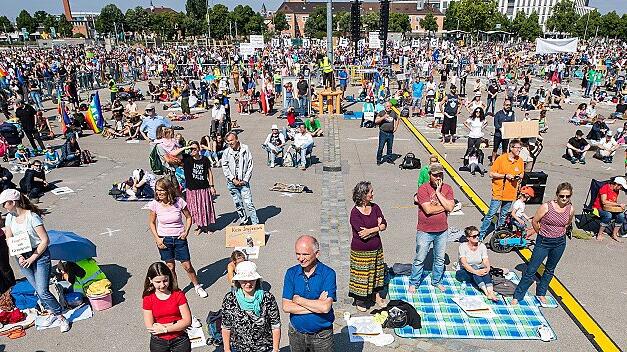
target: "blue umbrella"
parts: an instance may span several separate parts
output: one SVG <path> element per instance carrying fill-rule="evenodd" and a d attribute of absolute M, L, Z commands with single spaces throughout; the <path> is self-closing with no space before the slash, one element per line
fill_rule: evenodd
<path fill-rule="evenodd" d="M 72 232 L 49 230 L 48 233 L 50 241 L 48 249 L 49 248 L 51 259 L 56 260 L 73 261 L 73 262 L 94 257 L 96 257 L 96 246 L 89 240 Z"/>

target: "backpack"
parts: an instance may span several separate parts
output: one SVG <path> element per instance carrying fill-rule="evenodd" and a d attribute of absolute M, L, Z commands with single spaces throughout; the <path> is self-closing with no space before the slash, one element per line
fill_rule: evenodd
<path fill-rule="evenodd" d="M 402 328 L 406 326 L 409 326 L 415 329 L 419 329 L 422 327 L 421 322 L 421 318 L 414 306 L 402 300 L 391 300 L 385 308 L 371 311 L 371 315 L 385 311 L 388 311 L 388 317 L 383 324 L 383 328 Z"/>
<path fill-rule="evenodd" d="M 206 342 L 207 345 L 222 345 L 223 341 L 221 333 L 221 327 L 222 313 L 220 309 L 216 312 L 210 311 L 206 319 L 208 333 L 209 335 Z"/>
<path fill-rule="evenodd" d="M 512 281 L 500 276 L 492 275 L 493 288 L 495 292 L 504 296 L 513 296 L 514 292 L 518 286 L 512 282 Z"/>
<path fill-rule="evenodd" d="M 404 156 L 404 157 L 400 165 L 399 166 L 400 169 L 420 169 L 421 167 L 421 163 L 420 159 L 416 158 L 414 154 L 410 152 Z"/>
<path fill-rule="evenodd" d="M 160 156 L 157 149 L 157 146 L 154 146 L 149 156 L 149 161 L 152 172 L 156 175 L 163 175 L 165 172 L 165 166 L 164 166 Z"/>

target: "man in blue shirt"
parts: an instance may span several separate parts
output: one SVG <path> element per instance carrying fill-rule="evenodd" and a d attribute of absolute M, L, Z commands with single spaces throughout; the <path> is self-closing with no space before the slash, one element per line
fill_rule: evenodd
<path fill-rule="evenodd" d="M 319 251 L 319 244 L 315 237 L 307 235 L 301 235 L 296 242 L 295 251 L 299 264 L 288 269 L 285 275 L 282 307 L 283 311 L 290 314 L 290 324 L 288 334 L 291 352 L 302 352 L 313 351 L 320 352 L 333 351 L 333 328 L 334 314 L 332 305 L 336 298 L 336 274 L 334 270 L 318 261 Z"/>
<path fill-rule="evenodd" d="M 154 104 L 151 103 L 146 106 L 145 111 L 145 116 L 142 123 L 140 127 L 140 131 L 144 138 L 151 141 L 157 139 L 156 133 L 159 126 L 162 126 L 168 128 L 172 126 L 171 122 L 166 118 L 156 114 Z"/>
<path fill-rule="evenodd" d="M 338 75 L 338 76 L 340 88 L 342 92 L 342 97 L 344 97 L 344 94 L 347 88 L 348 73 L 344 67 L 343 67 L 339 70 Z"/>
<path fill-rule="evenodd" d="M 412 115 L 415 115 L 421 113 L 422 97 L 424 88 L 424 84 L 425 83 L 421 82 L 419 75 L 412 84 Z"/>

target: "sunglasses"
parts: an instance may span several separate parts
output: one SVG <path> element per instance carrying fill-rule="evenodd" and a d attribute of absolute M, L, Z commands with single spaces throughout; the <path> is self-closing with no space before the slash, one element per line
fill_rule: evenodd
<path fill-rule="evenodd" d="M 475 238 L 479 237 L 479 234 L 475 234 L 477 235 L 472 235 L 466 236 L 469 238 Z"/>
<path fill-rule="evenodd" d="M 571 195 L 558 195 L 559 198 L 568 199 L 572 198 L 571 197 Z"/>

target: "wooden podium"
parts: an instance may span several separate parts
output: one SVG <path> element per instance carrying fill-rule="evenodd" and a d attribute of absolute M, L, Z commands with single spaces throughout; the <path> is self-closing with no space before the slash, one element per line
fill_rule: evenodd
<path fill-rule="evenodd" d="M 332 90 L 326 89 L 318 92 L 318 109 L 320 115 L 324 114 L 324 98 L 326 98 L 328 106 L 328 113 L 333 115 L 334 111 L 335 106 L 335 114 L 341 114 L 341 102 L 342 90 Z"/>

